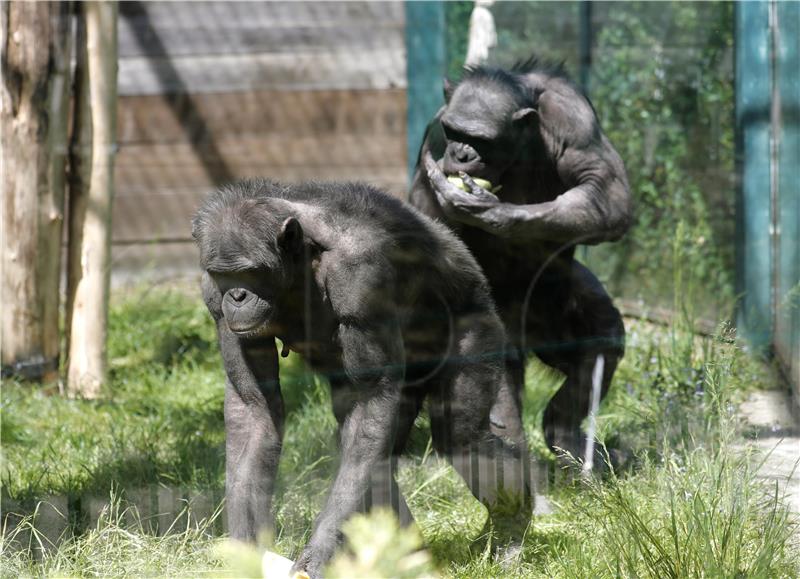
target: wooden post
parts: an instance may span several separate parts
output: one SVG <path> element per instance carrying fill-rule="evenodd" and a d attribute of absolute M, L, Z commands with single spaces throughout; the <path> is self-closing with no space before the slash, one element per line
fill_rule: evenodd
<path fill-rule="evenodd" d="M 85 62 L 85 79 L 81 79 L 76 102 L 76 119 L 81 125 L 76 127 L 78 151 L 73 151 L 73 159 L 79 159 L 71 191 L 70 239 L 69 288 L 68 292 L 69 348 L 67 382 L 68 394 L 96 398 L 106 377 L 106 343 L 109 283 L 111 206 L 113 197 L 113 161 L 116 144 L 117 52 L 117 2 L 98 2 L 84 2 L 80 4 L 80 17 L 85 34 L 85 59 L 79 58 L 77 62 Z M 90 146 L 90 167 L 86 166 L 88 150 Z M 90 135 L 90 145 L 82 139 Z M 83 186 L 88 173 L 88 188 Z"/>
<path fill-rule="evenodd" d="M 0 49 L 2 53 L 2 105 L 0 109 L 2 128 L 1 164 L 2 168 L 2 282 L 2 365 L 4 374 L 12 373 L 31 379 L 49 381 L 57 378 L 59 351 L 58 314 L 64 195 L 64 170 L 66 154 L 70 48 L 70 3 L 3 2 L 0 6 Z"/>

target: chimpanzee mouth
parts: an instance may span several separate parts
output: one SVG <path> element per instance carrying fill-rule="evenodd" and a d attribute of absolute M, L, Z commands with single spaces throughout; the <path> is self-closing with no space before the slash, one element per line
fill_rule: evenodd
<path fill-rule="evenodd" d="M 249 338 L 264 337 L 269 334 L 269 323 L 267 320 L 246 328 L 232 328 L 229 323 L 229 328 L 238 338 Z"/>

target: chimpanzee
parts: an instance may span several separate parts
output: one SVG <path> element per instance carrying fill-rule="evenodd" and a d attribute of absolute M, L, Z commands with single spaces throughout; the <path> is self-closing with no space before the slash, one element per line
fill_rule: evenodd
<path fill-rule="evenodd" d="M 193 220 L 193 235 L 199 245 L 203 296 L 216 325 L 227 380 L 224 411 L 226 431 L 226 499 L 230 533 L 236 539 L 253 540 L 259 530 L 271 524 L 271 499 L 281 447 L 284 411 L 279 383 L 276 338 L 281 340 L 284 354 L 294 350 L 330 381 L 333 410 L 339 426 L 341 462 L 330 493 L 295 568 L 316 577 L 337 546 L 341 523 L 355 511 L 383 502 L 408 513 L 394 479 L 397 456 L 402 451 L 423 401 L 427 399 L 434 447 L 448 457 L 479 500 L 485 501 L 493 518 L 507 516 L 497 526 L 507 528 L 512 513 L 491 510 L 496 498 L 510 493 L 524 502 L 528 520 L 531 512 L 530 464 L 523 448 L 491 432 L 489 413 L 504 378 L 505 334 L 481 270 L 464 245 L 446 228 L 399 200 L 364 184 L 311 183 L 286 186 L 267 180 L 251 180 L 223 187 L 208 198 Z"/>
<path fill-rule="evenodd" d="M 632 222 L 631 198 L 623 162 L 602 131 L 592 104 L 567 78 L 561 66 L 542 65 L 535 58 L 510 68 L 477 67 L 465 69 L 462 79 L 455 86 L 445 80 L 445 103 L 429 126 L 421 150 L 409 198 L 412 205 L 431 217 L 443 219 L 458 233 L 484 270 L 509 338 L 507 366 L 513 391 L 501 396 L 491 415 L 494 426 L 520 438 L 520 397 L 526 358 L 531 352 L 566 375 L 566 381 L 547 406 L 544 417 L 546 443 L 582 458 L 585 449 L 580 427 L 589 410 L 593 369 L 602 377 L 601 397 L 606 393 L 617 364 L 624 351 L 624 329 L 621 317 L 595 275 L 574 259 L 575 246 L 619 239 Z"/>

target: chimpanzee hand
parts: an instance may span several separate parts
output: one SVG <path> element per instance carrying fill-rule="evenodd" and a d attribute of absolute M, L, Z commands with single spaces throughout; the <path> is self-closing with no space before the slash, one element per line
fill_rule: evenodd
<path fill-rule="evenodd" d="M 430 153 L 428 151 L 423 158 L 428 177 L 441 207 L 447 217 L 464 223 L 482 228 L 495 233 L 498 226 L 495 217 L 496 211 L 502 204 L 496 196 L 487 190 L 477 185 L 471 177 L 464 173 L 460 173 L 460 177 L 470 191 L 464 191 L 449 181 Z"/>

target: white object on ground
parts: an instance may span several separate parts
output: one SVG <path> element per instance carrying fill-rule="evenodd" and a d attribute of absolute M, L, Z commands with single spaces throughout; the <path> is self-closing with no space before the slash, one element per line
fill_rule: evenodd
<path fill-rule="evenodd" d="M 263 556 L 262 561 L 262 574 L 264 579 L 309 579 L 308 575 L 302 572 L 290 574 L 294 562 L 289 559 L 271 551 L 266 551 Z"/>

